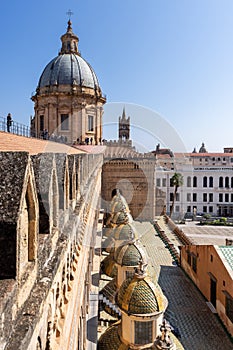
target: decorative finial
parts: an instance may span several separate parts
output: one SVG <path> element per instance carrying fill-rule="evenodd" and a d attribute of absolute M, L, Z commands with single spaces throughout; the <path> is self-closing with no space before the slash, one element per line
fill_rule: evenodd
<path fill-rule="evenodd" d="M 66 13 L 68 16 L 69 22 L 71 19 L 71 17 L 74 13 L 69 9 Z"/>
<path fill-rule="evenodd" d="M 170 334 L 171 328 L 169 324 L 164 320 L 162 324 L 160 327 L 161 334 L 157 339 L 154 344 L 155 345 L 155 349 L 165 350 L 175 350 L 176 348 L 176 346 L 171 338 L 169 334 Z"/>
<path fill-rule="evenodd" d="M 142 279 L 146 276 L 146 272 L 148 264 L 142 259 L 140 259 L 139 264 L 139 266 L 135 268 L 135 277 L 139 278 L 137 279 Z"/>

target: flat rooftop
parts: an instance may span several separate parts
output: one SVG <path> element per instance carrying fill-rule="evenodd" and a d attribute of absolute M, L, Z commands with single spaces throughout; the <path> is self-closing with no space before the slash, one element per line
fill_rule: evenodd
<path fill-rule="evenodd" d="M 197 222 L 193 221 L 188 221 L 184 224 L 177 225 L 185 234 L 186 236 L 192 240 L 193 244 L 198 245 L 219 245 L 223 246 L 226 245 L 226 239 L 233 239 L 233 227 L 217 226 L 205 225 L 201 225 Z"/>

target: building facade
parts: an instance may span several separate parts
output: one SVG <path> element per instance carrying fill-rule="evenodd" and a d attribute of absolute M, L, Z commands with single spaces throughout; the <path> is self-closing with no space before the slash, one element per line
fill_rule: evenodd
<path fill-rule="evenodd" d="M 175 202 L 174 217 L 179 218 L 184 217 L 185 213 L 204 213 L 219 216 L 233 216 L 233 196 L 232 192 L 233 186 L 233 157 L 232 153 L 208 153 L 194 152 L 192 153 L 156 154 L 157 161 L 156 180 L 156 186 L 166 193 L 166 204 L 167 212 L 169 213 L 173 198 L 174 188 L 170 185 L 170 181 L 175 172 L 180 173 L 183 177 L 183 185 L 179 187 Z"/>

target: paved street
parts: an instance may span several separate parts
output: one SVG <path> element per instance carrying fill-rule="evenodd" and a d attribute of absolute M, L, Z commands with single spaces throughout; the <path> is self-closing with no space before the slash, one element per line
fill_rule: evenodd
<path fill-rule="evenodd" d="M 149 256 L 159 283 L 168 300 L 169 304 L 166 314 L 167 319 L 171 321 L 174 326 L 178 327 L 181 336 L 180 340 L 185 350 L 228 350 L 233 349 L 233 345 L 223 327 L 219 321 L 216 315 L 212 313 L 207 305 L 205 300 L 198 290 L 190 280 L 184 273 L 180 267 L 176 266 L 168 250 L 155 231 L 153 227 L 150 223 L 142 223 L 136 222 L 136 226 L 141 235 L 141 240 L 146 249 Z"/>

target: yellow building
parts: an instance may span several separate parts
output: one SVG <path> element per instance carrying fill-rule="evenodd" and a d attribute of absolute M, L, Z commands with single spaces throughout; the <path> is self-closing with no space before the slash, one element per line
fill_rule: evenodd
<path fill-rule="evenodd" d="M 211 303 L 210 305 L 213 312 L 217 312 L 230 334 L 233 336 L 233 246 L 224 246 L 202 245 L 197 246 L 187 246 L 181 247 L 181 265 L 182 267 L 200 290 L 207 300 Z"/>

